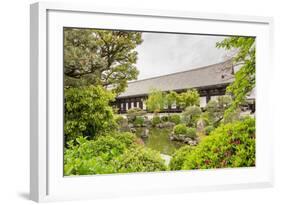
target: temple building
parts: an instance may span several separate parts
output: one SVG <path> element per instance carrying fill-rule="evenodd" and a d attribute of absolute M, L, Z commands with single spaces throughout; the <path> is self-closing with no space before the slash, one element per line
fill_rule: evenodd
<path fill-rule="evenodd" d="M 152 89 L 160 90 L 166 92 L 170 91 L 174 91 L 178 93 L 184 92 L 189 89 L 197 89 L 200 95 L 200 106 L 205 107 L 209 100 L 213 99 L 219 96 L 225 95 L 226 88 L 234 79 L 234 70 L 232 62 L 229 59 L 228 61 L 189 70 L 151 78 L 129 82 L 125 92 L 121 93 L 116 99 L 115 104 L 119 111 L 119 113 L 125 113 L 128 109 L 137 107 L 146 110 L 145 100 L 147 99 L 148 95 Z M 180 112 L 181 110 L 176 104 L 165 108 L 163 112 Z"/>

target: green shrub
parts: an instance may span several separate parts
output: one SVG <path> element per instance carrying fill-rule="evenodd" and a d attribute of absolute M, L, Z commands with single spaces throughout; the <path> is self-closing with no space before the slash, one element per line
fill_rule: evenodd
<path fill-rule="evenodd" d="M 183 113 L 183 121 L 189 126 L 195 127 L 198 120 L 199 119 L 202 112 L 200 108 L 201 107 L 195 106 L 191 106 L 187 107 Z"/>
<path fill-rule="evenodd" d="M 190 89 L 192 90 L 188 90 L 185 92 L 178 94 L 177 99 L 178 102 L 181 108 L 185 109 L 187 107 L 195 105 L 199 105 L 200 103 L 200 96 L 197 90 L 195 89 Z"/>
<path fill-rule="evenodd" d="M 125 144 L 126 148 L 127 148 L 132 145 L 133 145 L 137 138 L 136 137 L 133 133 L 129 132 L 113 132 L 115 133 L 111 133 L 108 135 L 114 138 L 120 142 L 124 144 Z"/>
<path fill-rule="evenodd" d="M 115 123 L 113 110 L 109 103 L 114 100 L 114 94 L 99 86 L 87 86 L 89 87 L 69 88 L 65 88 L 64 92 L 65 96 L 64 111 L 65 111 L 64 115 L 65 119 L 64 130 L 66 141 L 73 140 L 75 141 L 76 137 L 82 136 L 86 136 L 91 139 L 93 139 L 98 135 L 105 133 L 112 130 L 116 128 L 116 123 Z"/>
<path fill-rule="evenodd" d="M 205 128 L 204 130 L 206 135 L 209 135 L 214 129 L 214 127 L 210 125 L 206 127 Z"/>
<path fill-rule="evenodd" d="M 196 129 L 194 128 L 187 127 L 186 132 L 186 137 L 193 139 L 195 139 L 197 137 L 196 133 Z"/>
<path fill-rule="evenodd" d="M 164 108 L 165 102 L 166 100 L 165 93 L 160 90 L 155 89 L 151 89 L 153 90 L 150 90 L 147 100 L 145 102 L 147 109 L 150 112 L 154 112 L 152 113 L 156 114 L 163 110 Z"/>
<path fill-rule="evenodd" d="M 115 173 L 117 172 L 118 164 L 117 157 L 123 154 L 129 147 L 133 146 L 135 140 L 135 136 L 129 133 L 119 133 L 111 133 L 108 135 L 99 137 L 95 140 L 88 140 L 82 137 L 76 138 L 77 143 L 72 142 L 74 141 L 69 141 L 68 146 L 64 151 L 64 175 L 79 175 L 98 174 Z"/>
<path fill-rule="evenodd" d="M 163 171 L 167 170 L 167 168 L 163 159 L 161 158 L 160 153 L 151 149 L 142 147 L 143 146 L 138 146 L 131 149 L 127 150 L 126 151 L 123 155 L 118 158 L 119 164 L 120 162 L 118 172 L 124 173 L 139 172 L 148 172 L 159 171 Z"/>
<path fill-rule="evenodd" d="M 169 120 L 169 116 L 162 116 L 161 119 L 162 122 L 168 122 Z"/>
<path fill-rule="evenodd" d="M 146 112 L 140 108 L 130 108 L 127 112 L 127 117 L 129 122 L 132 123 L 134 122 L 137 116 L 144 116 L 142 115 L 146 114 Z"/>
<path fill-rule="evenodd" d="M 177 150 L 176 151 L 172 156 L 171 160 L 169 164 L 170 169 L 173 170 L 181 170 L 184 162 L 185 160 L 188 156 L 188 155 L 193 148 L 192 146 L 186 145 Z"/>
<path fill-rule="evenodd" d="M 220 96 L 215 100 L 210 100 L 206 106 L 206 110 L 208 114 L 208 116 L 210 123 L 212 123 L 214 127 L 217 127 L 224 116 L 224 112 L 231 106 L 232 100 L 230 96 Z"/>
<path fill-rule="evenodd" d="M 115 120 L 118 125 L 120 129 L 126 128 L 128 125 L 128 119 L 120 115 L 116 115 L 115 118 Z"/>
<path fill-rule="evenodd" d="M 161 120 L 159 116 L 154 116 L 151 121 L 153 127 L 154 127 L 158 124 L 161 123 Z"/>
<path fill-rule="evenodd" d="M 144 124 L 144 117 L 142 116 L 136 116 L 135 120 L 134 121 L 134 125 L 137 126 L 143 126 Z"/>
<path fill-rule="evenodd" d="M 171 114 L 169 121 L 175 123 L 177 126 L 177 124 L 181 123 L 181 119 L 180 115 L 176 114 L 172 115 Z"/>
<path fill-rule="evenodd" d="M 202 140 L 189 154 L 186 158 L 182 169 L 198 169 L 219 168 L 242 167 L 250 167 L 255 166 L 255 119 L 250 118 L 246 118 L 246 119 L 232 123 L 226 124 L 221 125 L 216 129 L 207 137 Z"/>
<path fill-rule="evenodd" d="M 181 134 L 185 135 L 187 132 L 187 126 L 184 124 L 179 124 L 175 126 L 174 126 L 173 130 L 174 134 L 178 135 Z"/>

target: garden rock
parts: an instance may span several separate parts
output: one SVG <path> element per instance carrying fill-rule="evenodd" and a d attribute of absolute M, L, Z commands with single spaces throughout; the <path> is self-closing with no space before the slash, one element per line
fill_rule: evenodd
<path fill-rule="evenodd" d="M 204 131 L 206 124 L 203 119 L 199 119 L 197 123 L 197 132 L 204 132 Z"/>
<path fill-rule="evenodd" d="M 131 123 L 129 123 L 128 126 L 129 129 L 133 128 L 135 126 Z"/>
<path fill-rule="evenodd" d="M 149 134 L 149 129 L 145 128 L 145 130 L 144 128 L 141 134 L 142 139 L 143 138 L 147 138 Z"/>
<path fill-rule="evenodd" d="M 134 128 L 130 128 L 130 130 L 132 133 L 136 133 L 137 130 Z"/>

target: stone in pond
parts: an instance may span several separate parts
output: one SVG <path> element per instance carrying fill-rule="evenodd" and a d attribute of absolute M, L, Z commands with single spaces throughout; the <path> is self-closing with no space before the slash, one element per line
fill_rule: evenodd
<path fill-rule="evenodd" d="M 130 130 L 132 133 L 136 133 L 136 129 L 134 128 L 130 128 Z"/>
<path fill-rule="evenodd" d="M 149 129 L 146 128 L 142 130 L 141 137 L 146 138 L 148 137 L 149 133 Z"/>

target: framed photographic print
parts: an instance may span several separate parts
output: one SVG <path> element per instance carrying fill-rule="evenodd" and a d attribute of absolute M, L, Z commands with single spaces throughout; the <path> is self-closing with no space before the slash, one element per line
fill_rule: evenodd
<path fill-rule="evenodd" d="M 255 17 L 168 11 L 97 8 L 93 5 L 81 5 L 50 3 L 36 3 L 31 6 L 31 148 L 30 152 L 31 170 L 30 197 L 35 201 L 69 200 L 73 199 L 124 196 L 156 193 L 168 193 L 272 186 L 273 181 L 271 124 L 267 120 L 271 113 L 267 112 L 270 84 L 272 33 L 272 19 L 267 17 Z"/>

